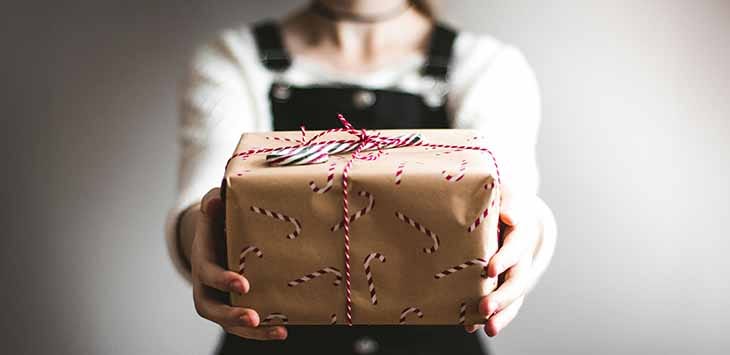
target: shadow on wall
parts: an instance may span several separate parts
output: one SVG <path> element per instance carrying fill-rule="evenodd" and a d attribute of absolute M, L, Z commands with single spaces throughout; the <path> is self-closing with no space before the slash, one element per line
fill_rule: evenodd
<path fill-rule="evenodd" d="M 210 353 L 216 344 L 219 329 L 195 316 L 188 286 L 172 270 L 163 244 L 162 223 L 173 198 L 176 167 L 176 85 L 194 46 L 207 40 L 222 28 L 283 12 L 292 5 L 286 1 L 249 2 L 241 1 L 86 1 L 3 4 L 1 37 L 6 49 L 0 59 L 12 91 L 2 95 L 8 109 L 0 144 L 15 173 L 2 175 L 2 198 L 13 207 L 3 217 L 6 245 L 1 251 L 4 270 L 14 270 L 2 273 L 4 316 L 0 322 L 4 347 L 8 352 L 29 354 L 53 352 L 58 354 Z"/>

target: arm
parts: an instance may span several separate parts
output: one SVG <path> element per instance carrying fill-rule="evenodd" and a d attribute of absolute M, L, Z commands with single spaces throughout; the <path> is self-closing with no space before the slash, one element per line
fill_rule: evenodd
<path fill-rule="evenodd" d="M 229 33 L 211 44 L 200 49 L 193 59 L 188 79 L 182 87 L 181 98 L 180 144 L 181 148 L 178 194 L 178 200 L 168 219 L 167 237 L 172 257 L 181 273 L 192 282 L 195 308 L 201 316 L 219 325 L 229 333 L 246 338 L 262 340 L 284 339 L 287 335 L 286 328 L 279 326 L 259 326 L 260 319 L 256 310 L 230 306 L 224 301 L 228 292 L 247 293 L 250 288 L 248 280 L 240 274 L 228 270 L 222 264 L 225 239 L 223 229 L 223 219 L 224 207 L 217 188 L 210 188 L 219 185 L 225 163 L 235 148 L 240 132 L 254 130 L 254 105 L 244 66 L 236 52 L 242 49 L 240 34 Z"/>
<path fill-rule="evenodd" d="M 261 81 L 261 71 L 257 70 L 258 60 L 250 33 L 246 31 L 226 31 L 213 41 L 197 49 L 190 63 L 186 77 L 179 85 L 179 116 L 178 137 L 180 150 L 177 192 L 177 199 L 168 217 L 167 228 L 167 238 L 172 258 L 181 274 L 189 279 L 190 274 L 189 263 L 194 227 L 200 214 L 200 199 L 213 187 L 219 186 L 225 164 L 235 148 L 241 132 L 258 130 L 256 119 L 258 115 L 254 82 Z"/>
<path fill-rule="evenodd" d="M 228 50 L 227 42 L 234 40 L 222 36 L 217 40 L 198 49 L 191 62 L 185 79 L 181 83 L 179 93 L 179 115 L 178 138 L 180 150 L 177 190 L 177 199 L 168 216 L 166 235 L 171 257 L 180 274 L 190 281 L 190 261 L 192 242 L 196 224 L 200 214 L 200 201 L 207 191 L 219 185 L 225 163 L 235 147 L 239 133 L 247 129 L 250 123 L 244 121 L 243 117 L 252 117 L 252 105 L 248 97 L 248 92 L 239 61 Z"/>
<path fill-rule="evenodd" d="M 512 47 L 502 47 L 483 67 L 479 68 L 463 97 L 456 112 L 456 122 L 461 127 L 477 129 L 484 133 L 499 163 L 503 185 L 500 219 L 506 226 L 502 247 L 490 260 L 488 267 L 489 277 L 504 275 L 504 281 L 497 290 L 485 297 L 480 304 L 480 310 L 487 319 L 485 330 L 488 335 L 494 336 L 513 320 L 520 308 L 525 296 L 535 285 L 550 263 L 556 240 L 555 220 L 549 208 L 537 195 L 539 180 L 535 151 L 540 120 L 540 99 L 538 86 L 533 72 L 520 52 Z M 468 331 L 475 331 L 478 327 L 468 327 Z"/>

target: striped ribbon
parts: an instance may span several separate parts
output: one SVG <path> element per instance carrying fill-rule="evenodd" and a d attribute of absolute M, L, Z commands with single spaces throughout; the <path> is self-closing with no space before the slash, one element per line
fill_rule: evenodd
<path fill-rule="evenodd" d="M 380 132 L 369 133 L 364 129 L 356 129 L 341 114 L 337 117 L 343 127 L 326 130 L 319 133 L 307 140 L 305 127 L 301 126 L 302 136 L 300 140 L 280 140 L 289 143 L 297 143 L 289 146 L 266 148 L 257 148 L 235 153 L 227 162 L 226 169 L 233 159 L 240 158 L 246 158 L 254 154 L 268 153 L 266 160 L 270 166 L 281 166 L 323 163 L 329 160 L 329 155 L 341 153 L 351 153 L 342 171 L 342 203 L 343 219 L 341 225 L 343 231 L 345 265 L 344 269 L 346 306 L 346 325 L 352 326 L 351 268 L 350 257 L 350 228 L 351 220 L 348 196 L 349 174 L 354 160 L 377 160 L 382 154 L 384 149 L 419 146 L 434 149 L 446 149 L 475 150 L 488 153 L 495 168 L 497 185 L 501 185 L 501 179 L 498 165 L 496 159 L 490 149 L 481 146 L 426 143 L 418 133 L 401 135 L 393 137 L 381 136 Z M 487 218 L 489 210 L 494 203 L 486 205 L 467 230 L 471 232 Z M 354 135 L 355 139 L 344 139 L 320 141 L 323 136 L 338 132 L 342 132 Z M 403 316 L 415 311 L 406 309 Z M 361 154 L 365 151 L 371 151 L 367 154 Z M 297 227 L 297 223 L 290 221 Z"/>
<path fill-rule="evenodd" d="M 388 149 L 409 146 L 422 140 L 421 133 L 412 133 L 396 136 L 391 138 L 376 136 L 372 136 L 366 142 L 344 139 L 319 142 L 305 146 L 283 149 L 271 153 L 266 156 L 266 161 L 269 165 L 274 166 L 307 165 L 323 163 L 328 161 L 330 155 L 351 152 L 359 148 L 361 152 L 366 151 Z"/>

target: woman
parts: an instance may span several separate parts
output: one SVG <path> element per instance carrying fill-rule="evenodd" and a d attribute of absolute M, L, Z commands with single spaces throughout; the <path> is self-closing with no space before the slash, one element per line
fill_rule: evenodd
<path fill-rule="evenodd" d="M 302 122 L 309 130 L 330 128 L 336 125 L 335 114 L 342 112 L 355 127 L 375 129 L 394 128 L 473 128 L 484 132 L 502 165 L 504 186 L 502 220 L 508 226 L 502 248 L 489 262 L 489 276 L 503 275 L 506 282 L 480 302 L 480 313 L 490 317 L 483 330 L 494 337 L 516 316 L 525 296 L 549 263 L 555 240 L 554 221 L 549 209 L 537 196 L 536 135 L 540 118 L 538 89 L 533 74 L 519 51 L 488 37 L 456 32 L 436 22 L 426 2 L 399 0 L 319 0 L 278 22 L 261 22 L 254 26 L 227 31 L 196 54 L 182 97 L 181 141 L 182 145 L 179 200 L 168 221 L 168 238 L 171 252 L 182 272 L 192 280 L 196 308 L 200 315 L 222 326 L 227 333 L 218 353 L 292 353 L 300 351 L 322 354 L 373 353 L 426 354 L 448 353 L 483 354 L 477 337 L 470 334 L 483 326 L 451 327 L 303 327 L 259 326 L 260 318 L 255 310 L 227 306 L 225 292 L 246 293 L 251 286 L 243 276 L 223 269 L 220 252 L 222 247 L 221 202 L 216 188 L 223 168 L 243 131 L 297 130 Z"/>

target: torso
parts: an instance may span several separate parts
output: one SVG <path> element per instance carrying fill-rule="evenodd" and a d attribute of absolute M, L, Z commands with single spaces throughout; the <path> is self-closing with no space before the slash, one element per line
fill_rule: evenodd
<path fill-rule="evenodd" d="M 292 64 L 292 60 L 288 50 L 284 45 L 278 26 L 272 22 L 266 22 L 255 27 L 254 34 L 261 59 L 265 67 L 273 73 L 274 79 L 268 94 L 274 130 L 297 130 L 302 124 L 309 129 L 326 129 L 334 127 L 337 123 L 336 114 L 343 113 L 355 127 L 373 129 L 418 128 L 449 128 L 450 120 L 446 107 L 448 88 L 447 83 L 448 69 L 456 33 L 443 25 L 436 25 L 430 40 L 425 62 L 420 71 L 420 80 L 425 87 L 422 93 L 405 92 L 394 88 L 382 88 L 374 89 L 351 84 L 333 82 L 325 84 L 302 86 L 287 80 L 285 74 Z"/>
<path fill-rule="evenodd" d="M 283 43 L 292 57 L 318 63 L 336 72 L 366 75 L 396 65 L 404 58 L 424 55 L 428 49 L 434 21 L 412 8 L 394 18 L 373 24 L 345 22 L 336 22 L 321 16 L 307 9 L 292 14 L 281 20 L 280 25 Z"/>

